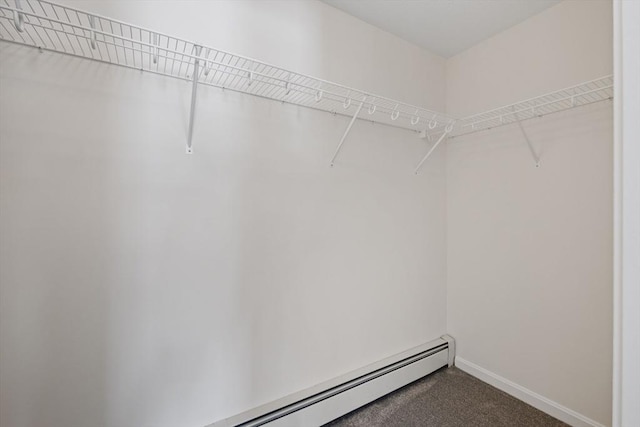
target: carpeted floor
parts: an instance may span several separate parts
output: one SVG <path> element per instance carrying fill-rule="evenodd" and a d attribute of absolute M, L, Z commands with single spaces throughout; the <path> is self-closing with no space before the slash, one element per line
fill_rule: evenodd
<path fill-rule="evenodd" d="M 549 427 L 567 426 L 568 425 L 491 386 L 453 367 L 442 369 L 395 392 L 381 398 L 326 425 L 325 427 L 373 427 L 377 426 L 394 427 L 432 426 L 437 427 Z"/>

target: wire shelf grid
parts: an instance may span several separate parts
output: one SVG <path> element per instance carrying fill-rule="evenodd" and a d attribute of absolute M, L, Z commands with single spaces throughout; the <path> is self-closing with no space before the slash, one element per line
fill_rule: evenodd
<path fill-rule="evenodd" d="M 361 119 L 416 131 L 430 129 L 434 132 L 445 127 L 454 121 L 451 117 L 431 110 L 291 71 L 259 61 L 126 23 L 43 0 L 0 0 L 0 40 L 12 42 L 102 62 L 150 72 L 185 80 L 193 80 L 194 69 L 198 70 L 197 83 L 231 90 L 337 114 L 352 116 L 362 102 Z"/>
<path fill-rule="evenodd" d="M 298 73 L 260 61 L 202 45 L 165 34 L 44 0 L 0 0 L 0 40 L 153 73 L 193 82 L 191 112 L 187 150 L 190 154 L 197 83 L 230 90 L 291 104 L 352 117 L 332 159 L 332 166 L 356 118 L 414 131 L 422 131 L 424 137 L 440 136 L 416 168 L 416 173 L 440 143 L 448 137 L 454 137 L 509 124 L 613 98 L 613 76 L 608 76 L 516 103 L 459 119 L 427 109 L 335 83 Z M 526 138 L 537 166 L 540 162 L 530 143 Z"/>
<path fill-rule="evenodd" d="M 614 94 L 613 76 L 607 76 L 516 103 L 481 113 L 469 116 L 458 120 L 451 136 L 459 136 L 493 128 L 547 115 L 553 113 L 593 103 L 612 99 Z"/>

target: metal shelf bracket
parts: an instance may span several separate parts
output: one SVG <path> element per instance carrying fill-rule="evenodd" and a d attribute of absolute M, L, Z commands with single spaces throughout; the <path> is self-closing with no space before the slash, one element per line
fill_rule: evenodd
<path fill-rule="evenodd" d="M 422 166 L 440 144 L 451 132 L 453 130 L 454 122 L 452 121 L 447 125 L 442 134 L 423 158 L 419 163 L 415 169 L 413 173 L 417 175 L 419 171 Z"/>
<path fill-rule="evenodd" d="M 16 0 L 15 3 L 15 9 L 17 10 L 13 10 L 13 17 L 14 25 L 17 31 L 21 33 L 24 32 L 24 14 L 20 12 L 22 9 L 21 2 L 20 0 Z"/>
<path fill-rule="evenodd" d="M 187 154 L 193 154 L 192 144 L 192 140 L 194 123 L 196 104 L 197 96 L 197 92 L 199 69 L 199 57 L 201 53 L 202 47 L 198 45 L 194 46 L 196 57 L 194 61 L 194 66 L 193 71 L 191 103 L 190 110 L 190 115 L 188 133 L 188 137 L 186 151 Z"/>
<path fill-rule="evenodd" d="M 366 97 L 362 99 L 362 100 L 358 106 L 342 137 L 337 147 L 331 160 L 331 166 L 333 167 L 336 159 L 344 143 L 346 138 L 348 135 L 364 104 L 366 100 Z"/>
<path fill-rule="evenodd" d="M 95 17 L 92 15 L 89 16 L 90 28 L 91 28 L 90 33 L 90 45 L 92 50 L 96 50 L 97 48 L 97 38 L 95 30 L 96 29 L 95 24 Z"/>
<path fill-rule="evenodd" d="M 514 115 L 519 128 L 524 138 L 531 155 L 534 161 L 536 169 L 540 167 L 540 158 L 537 153 L 536 153 L 531 141 L 522 124 L 517 112 L 513 106 Z"/>

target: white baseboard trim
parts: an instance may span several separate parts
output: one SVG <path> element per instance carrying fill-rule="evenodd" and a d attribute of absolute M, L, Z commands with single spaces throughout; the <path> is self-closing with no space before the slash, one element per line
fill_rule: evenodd
<path fill-rule="evenodd" d="M 462 358 L 456 356 L 455 361 L 455 365 L 461 370 L 501 390 L 550 415 L 574 427 L 605 427 L 605 426 L 589 418 L 534 392 Z"/>

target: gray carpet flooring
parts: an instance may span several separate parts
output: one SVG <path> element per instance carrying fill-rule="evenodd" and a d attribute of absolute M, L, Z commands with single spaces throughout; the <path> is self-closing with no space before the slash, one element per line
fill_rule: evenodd
<path fill-rule="evenodd" d="M 377 426 L 394 427 L 430 426 L 443 427 L 556 427 L 568 425 L 499 390 L 453 367 L 442 369 L 426 377 L 404 387 L 326 425 L 325 427 L 373 427 Z"/>

